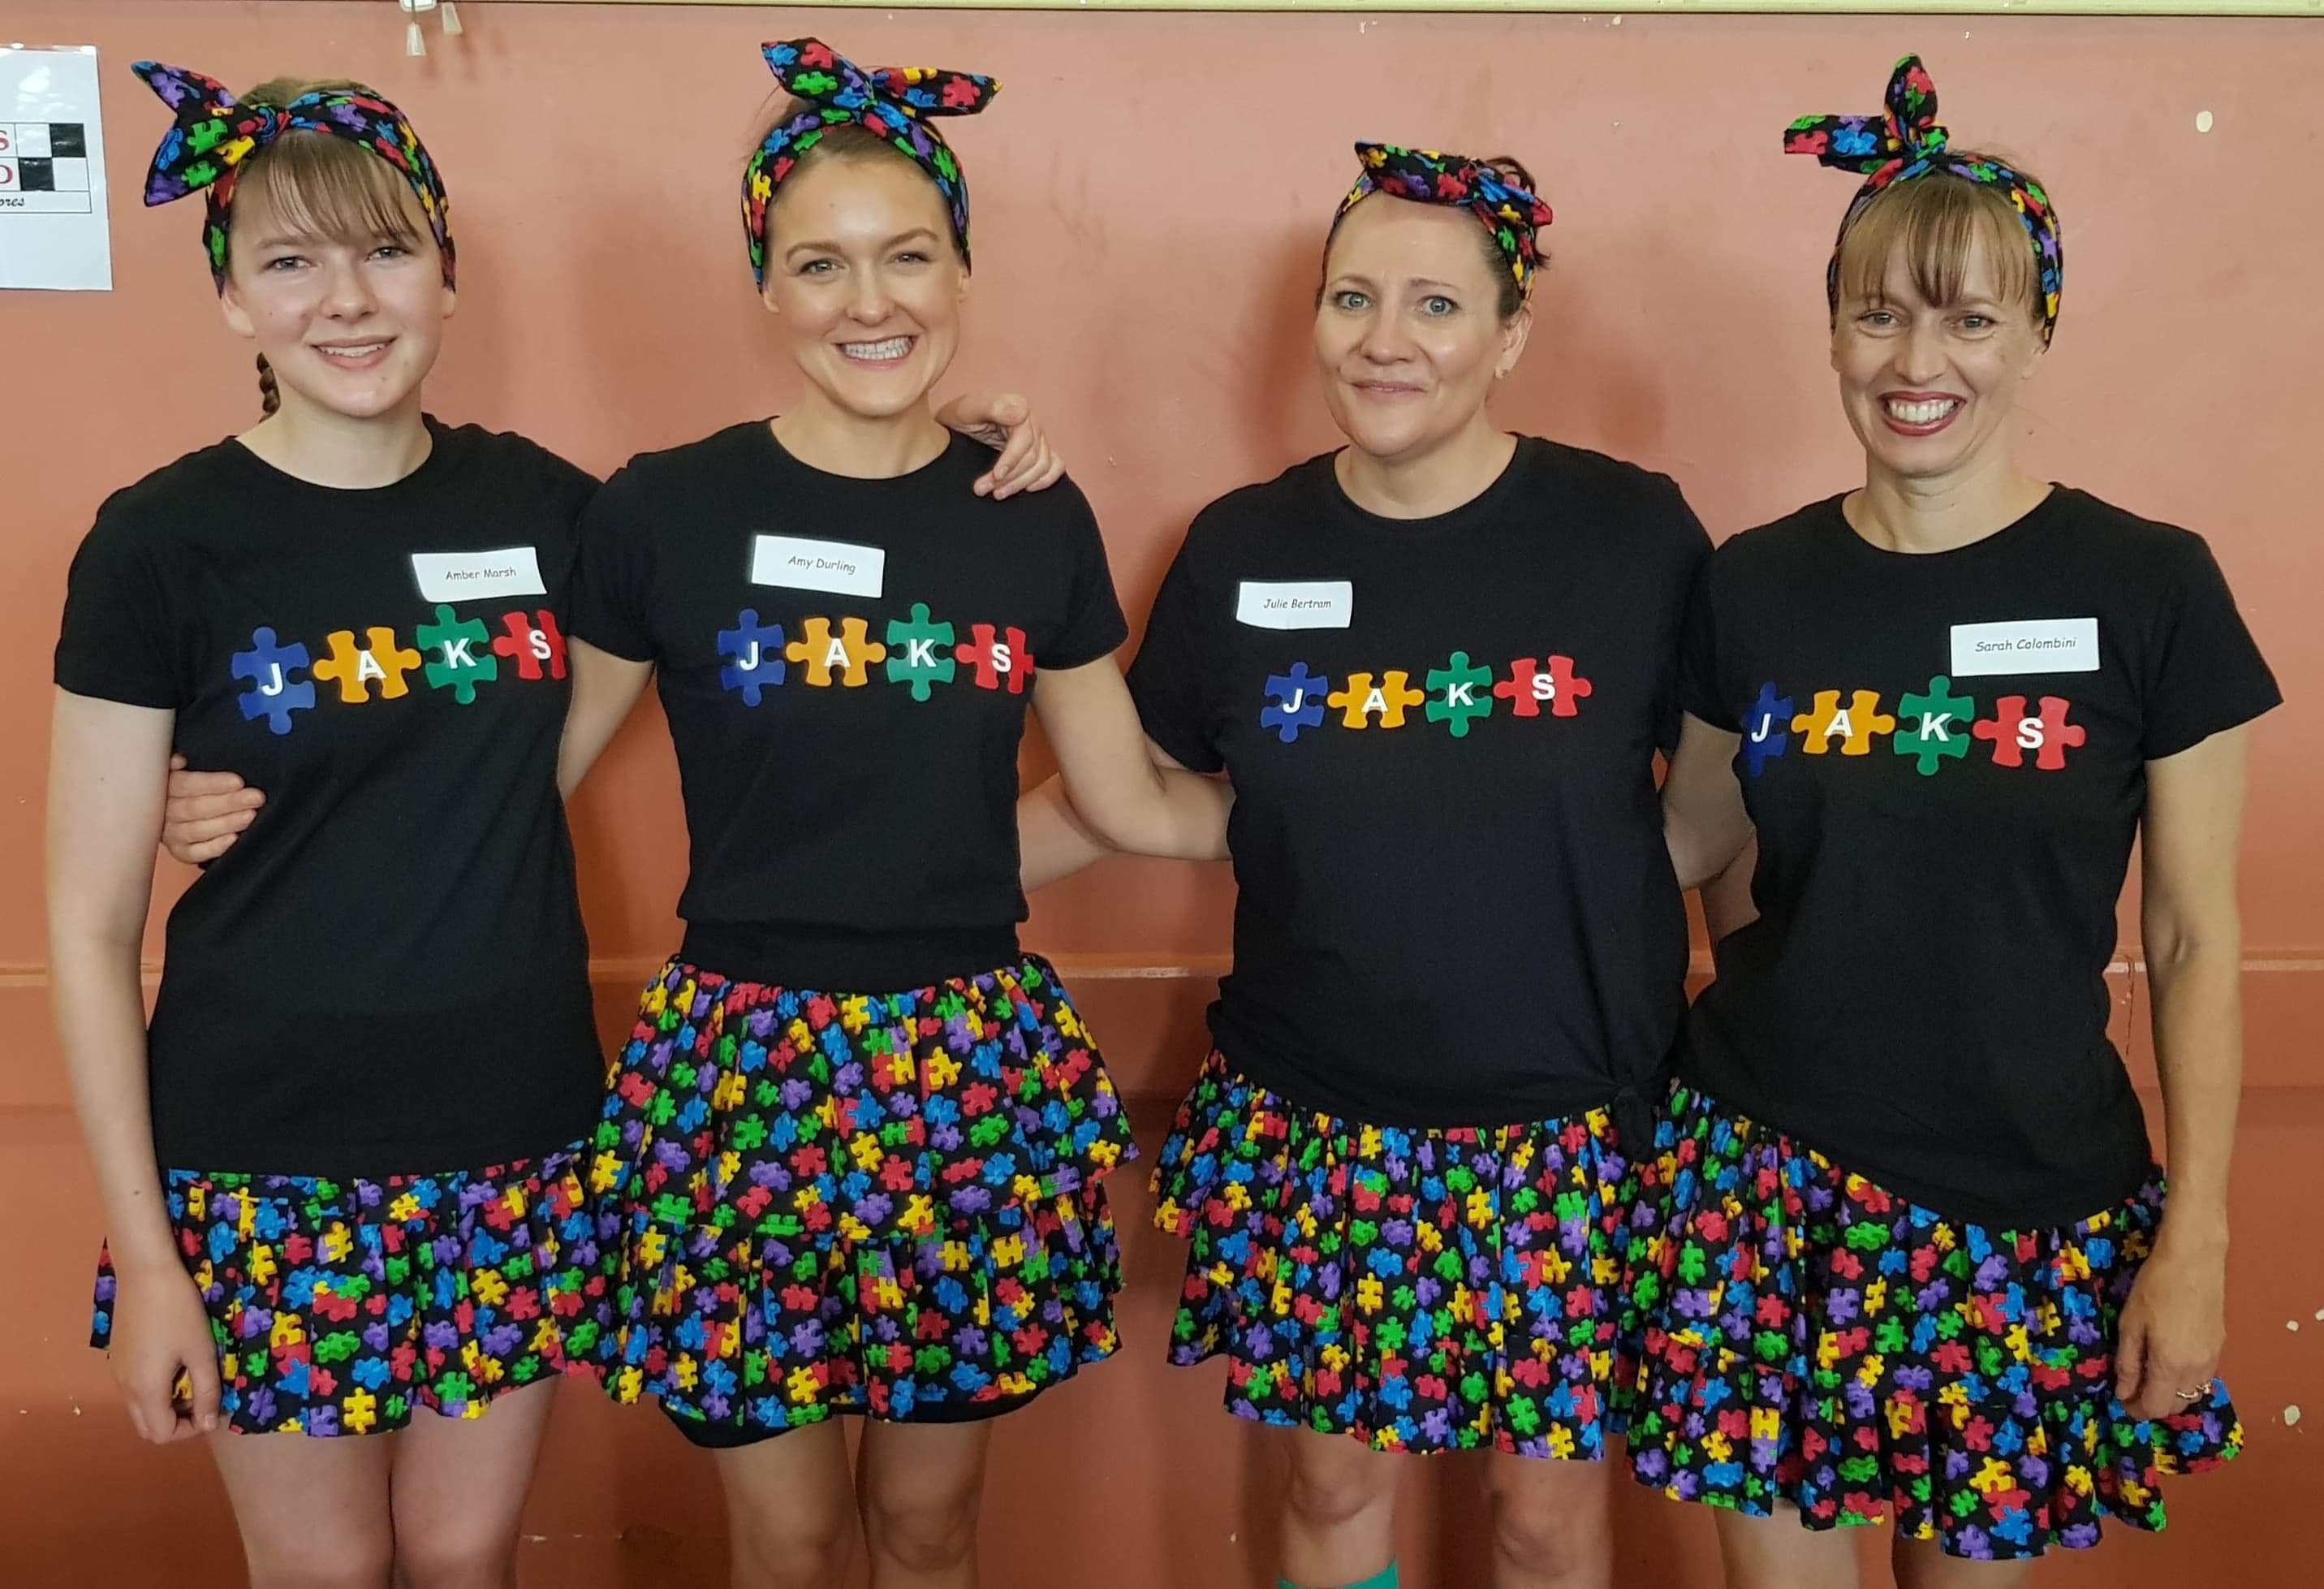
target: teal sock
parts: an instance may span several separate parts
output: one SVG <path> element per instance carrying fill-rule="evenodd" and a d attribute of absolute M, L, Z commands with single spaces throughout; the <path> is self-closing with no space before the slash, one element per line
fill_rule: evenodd
<path fill-rule="evenodd" d="M 1399 1575 L 1396 1564 L 1392 1561 L 1381 1573 L 1345 1586 L 1345 1589 L 1399 1589 Z M 1300 1589 L 1286 1579 L 1278 1579 L 1278 1589 Z"/>

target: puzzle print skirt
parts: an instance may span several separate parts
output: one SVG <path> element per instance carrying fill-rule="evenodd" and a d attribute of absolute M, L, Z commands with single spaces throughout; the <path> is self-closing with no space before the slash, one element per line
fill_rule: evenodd
<path fill-rule="evenodd" d="M 1837 1169 L 1825 1158 L 1682 1086 L 1674 1091 L 1654 1162 L 1640 1169 L 1660 1226 L 1635 1244 L 1630 1279 L 1644 1326 L 1645 1366 L 1629 1442 L 1636 1477 L 1672 1496 L 1765 1516 L 1783 1500 L 1811 1529 L 1882 1521 L 1893 1507 L 1897 1531 L 1962 1557 L 2017 1558 L 2098 1543 L 2102 1518 L 2147 1530 L 2163 1527 L 2162 1477 L 2209 1468 L 2238 1453 L 2243 1431 L 2219 1383 L 2182 1414 L 2151 1422 L 2135 1418 L 2111 1393 L 2116 1322 L 2163 1212 L 2160 1174 L 2122 1205 L 2070 1226 L 2009 1233 L 1949 1220 Z"/>
<path fill-rule="evenodd" d="M 617 1328 L 607 1341 L 606 1389 L 618 1401 L 653 1398 L 700 1444 L 734 1444 L 849 1412 L 894 1420 L 952 1420 L 1006 1410 L 1115 1351 L 1112 1298 L 1120 1286 L 1117 1238 L 1100 1178 L 1136 1150 L 1097 1049 L 1047 963 L 1031 956 L 1011 967 L 894 994 L 840 994 L 735 981 L 674 960 L 648 985 L 632 1039 L 614 1064 L 592 1177 L 621 1257 Z"/>
<path fill-rule="evenodd" d="M 612 1262 L 601 1248 L 581 1175 L 585 1148 L 473 1172 L 363 1179 L 167 1172 L 166 1205 L 183 1260 L 205 1302 L 220 1362 L 223 1423 L 238 1433 L 295 1432 L 319 1437 L 388 1432 L 409 1424 L 416 1409 L 456 1418 L 479 1418 L 495 1397 L 562 1372 L 591 1369 L 612 1317 Z M 92 1345 L 106 1347 L 112 1333 L 116 1280 L 106 1254 L 100 1257 Z"/>
<path fill-rule="evenodd" d="M 1497 1128 L 1435 1131 L 1382 1127 L 1303 1110 L 1235 1072 L 1214 1052 L 1180 1107 L 1154 1174 L 1157 1225 L 1192 1242 L 1170 1353 L 1180 1366 L 1227 1355 L 1226 1408 L 1242 1418 L 1351 1436 L 1383 1452 L 1490 1448 L 1528 1456 L 1597 1458 L 1621 1419 L 1608 1392 L 1635 1369 L 1618 1278 L 1631 1206 L 1609 1113 Z"/>

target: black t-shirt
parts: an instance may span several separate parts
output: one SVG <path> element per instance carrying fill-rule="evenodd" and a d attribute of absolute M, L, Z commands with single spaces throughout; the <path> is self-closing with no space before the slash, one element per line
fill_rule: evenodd
<path fill-rule="evenodd" d="M 573 629 L 586 642 L 627 660 L 653 661 L 681 775 L 692 861 L 678 910 L 688 924 L 685 957 L 727 975 L 826 990 L 890 992 L 988 970 L 1012 959 L 1024 909 L 1017 839 L 1018 755 L 1036 668 L 1065 670 L 1108 657 L 1127 635 L 1095 519 L 1071 482 L 1001 503 L 972 493 L 991 454 L 959 437 L 932 463 L 897 478 L 862 479 L 820 472 L 788 454 L 761 420 L 731 427 L 694 444 L 635 458 L 609 481 L 586 513 Z"/>
<path fill-rule="evenodd" d="M 1210 1013 L 1213 1039 L 1230 1063 L 1297 1105 L 1380 1124 L 1437 1127 L 1517 1123 L 1597 1108 L 1657 1076 L 1683 1012 L 1684 912 L 1665 848 L 1652 763 L 1676 725 L 1676 646 L 1689 586 L 1709 542 L 1672 481 L 1599 455 L 1525 437 L 1500 478 L 1455 512 L 1414 522 L 1376 517 L 1346 497 L 1327 454 L 1220 500 L 1197 517 L 1161 589 L 1130 682 L 1150 735 L 1190 769 L 1228 771 L 1237 792 L 1230 838 L 1239 883 L 1232 967 Z"/>
<path fill-rule="evenodd" d="M 269 798 L 239 844 L 204 869 L 169 917 L 164 974 L 149 1034 L 150 1092 L 158 1158 L 169 1169 L 372 1177 L 482 1168 L 554 1150 L 586 1134 L 602 1083 L 572 861 L 554 770 L 568 692 L 560 614 L 590 477 L 522 438 L 430 422 L 433 450 L 411 476 L 377 490 L 335 490 L 283 475 L 233 439 L 189 455 L 108 499 L 74 560 L 54 669 L 58 685 L 78 695 L 175 711 L 175 744 L 195 768 L 234 770 Z"/>
<path fill-rule="evenodd" d="M 2144 766 L 2269 710 L 2281 697 L 2202 540 L 2189 531 L 2141 520 L 2080 492 L 2061 487 L 1998 534 L 1945 554 L 1907 555 L 1877 550 L 1849 529 L 1836 497 L 1733 539 L 1706 566 L 1688 626 L 1686 707 L 1708 723 L 1745 735 L 1735 765 L 1758 832 L 1757 919 L 1718 947 L 1718 981 L 1697 1000 L 1678 1059 L 1679 1073 L 1730 1107 L 1793 1133 L 1851 1171 L 1950 1216 L 2020 1230 L 2079 1222 L 2134 1192 L 2151 1162 L 2138 1100 L 2106 1031 L 2118 899 L 2145 794 Z"/>

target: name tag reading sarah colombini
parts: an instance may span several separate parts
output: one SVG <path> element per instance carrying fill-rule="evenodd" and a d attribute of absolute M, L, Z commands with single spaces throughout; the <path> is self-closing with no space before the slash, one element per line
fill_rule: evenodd
<path fill-rule="evenodd" d="M 750 580 L 758 585 L 875 598 L 883 594 L 885 550 L 836 541 L 761 534 L 755 537 Z"/>
<path fill-rule="evenodd" d="M 1976 676 L 2092 672 L 2101 668 L 2097 618 L 2086 617 L 1952 625 L 1950 631 L 1950 672 L 1955 679 Z"/>
<path fill-rule="evenodd" d="M 449 553 L 414 553 L 410 559 L 422 600 L 453 603 L 489 598 L 546 595 L 534 546 L 518 546 L 486 551 Z"/>
<path fill-rule="evenodd" d="M 1352 582 L 1347 580 L 1274 582 L 1240 581 L 1236 617 L 1239 623 L 1250 626 L 1276 630 L 1346 629 L 1352 621 Z"/>

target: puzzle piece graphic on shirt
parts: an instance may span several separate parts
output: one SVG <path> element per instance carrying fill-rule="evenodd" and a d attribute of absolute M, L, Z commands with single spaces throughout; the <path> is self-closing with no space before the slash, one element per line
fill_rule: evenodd
<path fill-rule="evenodd" d="M 1022 694 L 1036 667 L 1023 630 L 1011 626 L 996 633 L 992 624 L 978 624 L 971 626 L 972 642 L 955 648 L 956 660 L 971 664 L 978 688 L 995 689 L 1002 688 L 1001 680 L 1005 678 L 1007 690 L 1012 695 Z"/>
<path fill-rule="evenodd" d="M 1286 744 L 1294 743 L 1304 729 L 1321 725 L 1324 714 L 1324 700 L 1331 685 L 1328 677 L 1311 675 L 1305 661 L 1297 661 L 1287 675 L 1269 675 L 1263 692 L 1276 703 L 1263 707 L 1259 716 L 1261 727 L 1276 729 L 1279 740 Z"/>
<path fill-rule="evenodd" d="M 1403 727 L 1407 708 L 1423 703 L 1425 694 L 1409 687 L 1407 673 L 1403 670 L 1388 670 L 1376 687 L 1370 671 L 1349 674 L 1345 688 L 1325 697 L 1327 704 L 1342 710 L 1343 727 L 1360 730 L 1370 725 L 1370 714 L 1379 713 L 1379 726 L 1386 730 Z"/>
<path fill-rule="evenodd" d="M 909 683 L 912 700 L 922 703 L 931 698 L 933 684 L 954 682 L 957 665 L 954 655 L 954 632 L 952 623 L 933 624 L 926 603 L 914 603 L 909 622 L 890 619 L 885 634 L 889 653 L 885 662 L 885 677 L 890 683 Z"/>
<path fill-rule="evenodd" d="M 1850 704 L 1846 709 L 1839 707 L 1840 692 L 1832 689 L 1815 692 L 1813 712 L 1794 716 L 1790 726 L 1805 736 L 1803 748 L 1812 756 L 1826 753 L 1835 734 L 1842 739 L 1841 754 L 1848 756 L 1868 755 L 1871 736 L 1894 733 L 1895 719 L 1878 711 L 1878 693 L 1873 690 L 1853 690 Z"/>
<path fill-rule="evenodd" d="M 2071 703 L 2061 697 L 2045 696 L 2039 698 L 2039 715 L 2025 716 L 2025 697 L 2014 695 L 1998 697 L 1993 718 L 1974 724 L 1972 734 L 1992 744 L 1992 759 L 1995 764 L 2014 768 L 2023 765 L 2023 751 L 2036 750 L 2036 768 L 2046 771 L 2064 769 L 2066 747 L 2081 747 L 2088 740 L 2084 728 L 2065 722 Z"/>
<path fill-rule="evenodd" d="M 868 682 L 867 664 L 884 660 L 888 650 L 882 643 L 868 641 L 866 622 L 859 617 L 844 618 L 837 636 L 832 633 L 829 619 L 819 615 L 804 621 L 804 639 L 788 642 L 784 653 L 791 661 L 805 665 L 809 687 L 830 688 L 834 681 L 834 668 L 837 667 L 844 688 L 861 688 Z"/>
<path fill-rule="evenodd" d="M 1743 724 L 1747 776 L 1759 777 L 1767 760 L 1786 753 L 1795 707 L 1791 697 L 1777 697 L 1773 681 L 1764 682 L 1757 698 L 1745 711 Z"/>
<path fill-rule="evenodd" d="M 1465 651 L 1455 651 L 1444 669 L 1430 670 L 1425 682 L 1433 697 L 1437 691 L 1444 692 L 1442 699 L 1429 698 L 1424 711 L 1428 722 L 1447 722 L 1452 738 L 1466 737 L 1472 721 L 1491 715 L 1494 708 L 1491 695 L 1479 698 L 1477 692 L 1491 686 L 1491 671 L 1480 666 L 1472 666 Z"/>
<path fill-rule="evenodd" d="M 365 632 L 365 646 L 357 648 L 351 630 L 335 631 L 327 637 L 331 655 L 311 668 L 313 678 L 337 680 L 342 703 L 357 704 L 369 700 L 368 680 L 379 680 L 382 699 L 398 699 L 409 692 L 403 673 L 420 665 L 420 653 L 399 646 L 392 628 L 371 625 Z"/>
<path fill-rule="evenodd" d="M 1896 754 L 1916 756 L 1921 776 L 1934 776 L 1943 759 L 1966 757 L 1969 746 L 1969 725 L 1978 710 L 1974 699 L 1951 696 L 1950 677 L 1932 676 L 1926 694 L 1905 693 L 1899 701 L 1898 719 L 1917 718 L 1917 727 L 1908 732 L 1900 725 L 1890 743 Z"/>
<path fill-rule="evenodd" d="M 1539 716 L 1543 700 L 1551 702 L 1551 716 L 1568 718 L 1578 715 L 1578 701 L 1592 694 L 1591 682 L 1573 673 L 1573 661 L 1569 657 L 1553 654 L 1547 658 L 1546 670 L 1540 669 L 1533 657 L 1517 659 L 1510 665 L 1510 678 L 1494 685 L 1492 692 L 1496 697 L 1510 701 L 1513 716 L 1526 717 Z"/>
<path fill-rule="evenodd" d="M 236 697 L 244 720 L 266 717 L 271 734 L 281 735 L 291 733 L 293 711 L 313 709 L 316 691 L 311 680 L 291 681 L 290 673 L 310 668 L 309 653 L 302 642 L 278 647 L 273 629 L 262 625 L 253 631 L 252 650 L 232 653 L 229 659 L 232 677 L 250 680 L 254 688 Z"/>
<path fill-rule="evenodd" d="M 542 663 L 548 664 L 547 677 L 559 680 L 567 677 L 566 646 L 554 613 L 546 609 L 536 612 L 530 621 L 522 611 L 506 613 L 502 619 L 506 633 L 493 640 L 492 648 L 496 655 L 513 659 L 521 679 L 538 680 L 544 677 Z"/>
<path fill-rule="evenodd" d="M 742 609 L 734 629 L 717 632 L 715 645 L 716 654 L 735 659 L 721 666 L 720 681 L 723 689 L 741 692 L 745 707 L 755 707 L 761 704 L 763 688 L 781 686 L 786 675 L 784 631 L 779 624 L 761 626 L 756 609 Z"/>
<path fill-rule="evenodd" d="M 493 655 L 475 655 L 475 648 L 486 645 L 489 634 L 481 620 L 456 621 L 453 608 L 440 604 L 435 607 L 436 624 L 418 625 L 414 633 L 423 653 L 440 649 L 441 659 L 426 661 L 423 671 L 431 688 L 453 688 L 456 703 L 465 706 L 475 702 L 476 683 L 493 681 L 498 678 L 498 661 Z"/>

